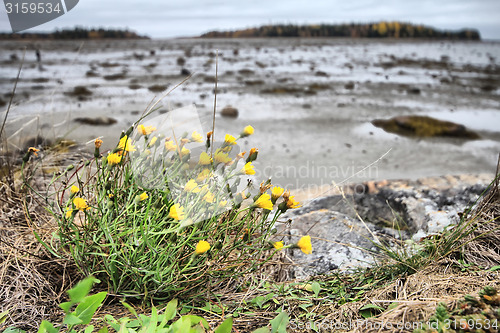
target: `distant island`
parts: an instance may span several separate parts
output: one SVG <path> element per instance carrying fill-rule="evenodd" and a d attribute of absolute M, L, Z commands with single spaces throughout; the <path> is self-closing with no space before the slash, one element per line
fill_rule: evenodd
<path fill-rule="evenodd" d="M 335 37 L 358 38 L 401 38 L 410 39 L 414 38 L 423 39 L 445 39 L 468 40 L 480 40 L 480 33 L 475 29 L 463 29 L 455 31 L 436 29 L 428 26 L 398 22 L 384 22 L 361 24 L 354 23 L 343 24 L 292 25 L 294 24 L 265 25 L 260 27 L 229 31 L 214 31 L 208 32 L 200 36 L 200 38 L 250 38 L 287 37 L 311 38 L 318 37 Z"/>
<path fill-rule="evenodd" d="M 57 30 L 51 33 L 37 33 L 33 32 L 17 33 L 0 33 L 0 40 L 63 40 L 86 39 L 149 39 L 149 37 L 139 35 L 136 33 L 128 30 L 112 29 L 96 28 L 89 29 L 77 27 L 72 29 Z"/>

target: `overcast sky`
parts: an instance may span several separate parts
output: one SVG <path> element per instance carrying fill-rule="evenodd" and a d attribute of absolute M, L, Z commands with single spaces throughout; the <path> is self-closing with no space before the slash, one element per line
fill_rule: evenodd
<path fill-rule="evenodd" d="M 77 25 L 85 27 L 126 28 L 156 38 L 167 37 L 194 36 L 212 30 L 222 30 L 255 27 L 263 24 L 286 23 L 300 24 L 317 23 L 364 23 L 383 20 L 395 20 L 428 25 L 441 29 L 478 28 L 483 39 L 500 39 L 500 0 L 342 0 L 249 0 L 245 1 L 227 0 L 154 0 L 144 1 L 122 0 L 80 0 L 75 8 L 63 16 L 27 31 L 52 31 L 57 28 L 71 28 Z M 0 31 L 9 32 L 10 28 L 4 6 L 0 6 Z"/>

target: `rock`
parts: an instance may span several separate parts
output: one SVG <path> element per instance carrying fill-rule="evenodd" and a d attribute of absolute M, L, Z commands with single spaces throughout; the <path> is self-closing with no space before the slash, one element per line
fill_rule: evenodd
<path fill-rule="evenodd" d="M 180 74 L 180 75 L 184 76 L 188 76 L 192 74 L 191 73 L 188 69 L 184 68 L 182 68 Z"/>
<path fill-rule="evenodd" d="M 168 83 L 167 85 L 154 84 L 156 85 L 149 86 L 148 89 L 152 92 L 161 92 L 165 91 L 168 87 Z"/>
<path fill-rule="evenodd" d="M 413 87 L 408 89 L 407 88 L 407 93 L 410 94 L 415 95 L 419 95 L 421 94 L 421 90 L 419 88 Z"/>
<path fill-rule="evenodd" d="M 374 181 L 346 186 L 343 190 L 348 194 L 347 199 L 339 194 L 314 199 L 300 208 L 287 211 L 283 218 L 292 222 L 278 228 L 278 233 L 289 235 L 284 240 L 286 244 L 296 243 L 301 235 L 310 235 L 312 239 L 313 253 L 307 256 L 299 250 L 291 250 L 289 257 L 298 266 L 293 266 L 292 272 L 295 277 L 300 278 L 327 273 L 332 270 L 339 269 L 344 270 L 373 261 L 372 255 L 378 251 L 374 243 L 383 242 L 385 246 L 395 246 L 395 240 L 411 240 L 417 242 L 429 235 L 439 233 L 446 227 L 459 222 L 461 213 L 484 192 L 493 176 L 483 175 L 479 176 L 449 176 L 425 178 L 414 181 L 406 180 Z"/>
<path fill-rule="evenodd" d="M 185 58 L 181 57 L 178 57 L 176 63 L 177 61 L 177 65 L 182 66 L 184 66 L 186 62 Z"/>
<path fill-rule="evenodd" d="M 75 118 L 74 121 L 84 125 L 105 126 L 114 125 L 112 124 L 118 123 L 116 119 L 110 117 L 100 116 L 101 117 L 90 118 L 92 117 L 87 117 Z"/>
<path fill-rule="evenodd" d="M 108 75 L 103 76 L 104 79 L 110 81 L 118 80 L 121 79 L 125 79 L 126 75 L 125 73 L 118 73 L 114 74 Z"/>
<path fill-rule="evenodd" d="M 234 118 L 238 117 L 239 112 L 238 111 L 237 109 L 231 106 L 225 106 L 221 111 L 221 116 L 226 117 Z"/>
<path fill-rule="evenodd" d="M 344 87 L 345 89 L 350 90 L 354 89 L 355 85 L 355 83 L 353 82 L 349 82 L 345 84 Z"/>
<path fill-rule="evenodd" d="M 92 93 L 89 89 L 84 86 L 77 86 L 72 90 L 74 91 L 68 92 L 66 94 L 74 96 L 88 96 L 92 95 Z"/>
<path fill-rule="evenodd" d="M 481 138 L 478 134 L 469 130 L 463 125 L 426 116 L 398 116 L 386 120 L 378 119 L 371 121 L 373 125 L 381 128 L 388 132 L 406 136 L 427 137 L 451 137 L 474 140 Z"/>

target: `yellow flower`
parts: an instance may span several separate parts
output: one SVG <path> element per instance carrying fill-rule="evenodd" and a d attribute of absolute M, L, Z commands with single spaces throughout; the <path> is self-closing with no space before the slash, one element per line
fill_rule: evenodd
<path fill-rule="evenodd" d="M 150 147 L 154 146 L 154 145 L 156 142 L 158 138 L 155 136 L 150 140 L 150 141 L 148 145 L 148 147 Z"/>
<path fill-rule="evenodd" d="M 258 155 L 258 149 L 256 148 L 251 148 L 249 152 L 248 157 L 247 156 L 246 162 L 252 162 L 256 160 Z"/>
<path fill-rule="evenodd" d="M 249 175 L 253 175 L 255 174 L 254 165 L 253 167 L 252 162 L 247 162 L 249 163 L 246 163 L 244 167 L 243 167 L 241 171 L 244 174 Z"/>
<path fill-rule="evenodd" d="M 182 138 L 181 141 L 181 146 L 183 146 L 190 142 L 191 142 L 191 140 L 186 138 Z"/>
<path fill-rule="evenodd" d="M 72 217 L 73 211 L 72 209 L 68 208 L 66 211 L 65 215 L 68 219 Z"/>
<path fill-rule="evenodd" d="M 197 132 L 195 131 L 194 131 L 191 136 L 192 141 L 197 142 L 203 142 L 203 136 Z"/>
<path fill-rule="evenodd" d="M 148 194 L 145 192 L 143 192 L 143 193 L 139 195 L 139 201 L 142 201 L 147 199 L 148 198 Z"/>
<path fill-rule="evenodd" d="M 36 156 L 38 156 L 37 152 L 41 151 L 40 150 L 36 148 L 32 147 L 29 147 L 28 152 L 31 153 L 32 153 Z"/>
<path fill-rule="evenodd" d="M 213 194 L 209 191 L 208 191 L 203 198 L 206 202 L 211 203 L 215 202 L 214 201 L 214 197 L 215 198 Z"/>
<path fill-rule="evenodd" d="M 103 142 L 101 139 L 97 138 L 94 143 L 95 143 L 95 148 L 99 149 L 101 146 Z"/>
<path fill-rule="evenodd" d="M 73 185 L 74 186 L 71 186 L 70 190 L 71 194 L 75 194 L 79 192 L 80 190 L 77 186 Z"/>
<path fill-rule="evenodd" d="M 165 149 L 167 149 L 169 151 L 175 151 L 177 149 L 177 145 L 174 144 L 173 141 L 169 140 L 167 141 L 165 141 Z"/>
<path fill-rule="evenodd" d="M 222 200 L 224 201 L 220 201 L 218 205 L 220 207 L 218 208 L 222 208 L 226 207 L 227 203 L 227 200 Z"/>
<path fill-rule="evenodd" d="M 252 126 L 248 125 L 249 126 L 246 126 L 241 134 L 241 137 L 244 137 L 252 135 L 254 132 L 254 128 Z"/>
<path fill-rule="evenodd" d="M 221 163 L 226 164 L 232 161 L 228 154 L 221 151 L 217 151 L 214 157 L 215 162 L 217 163 Z"/>
<path fill-rule="evenodd" d="M 273 204 L 270 199 L 270 195 L 266 193 L 264 193 L 256 200 L 252 206 L 269 210 L 272 210 L 273 208 Z"/>
<path fill-rule="evenodd" d="M 115 165 L 121 162 L 121 159 L 122 157 L 116 153 L 111 153 L 113 154 L 109 154 L 107 158 L 107 161 L 109 165 Z"/>
<path fill-rule="evenodd" d="M 175 204 L 171 206 L 169 212 L 169 217 L 170 217 L 176 220 L 181 220 L 185 217 L 184 208 L 178 204 Z"/>
<path fill-rule="evenodd" d="M 284 191 L 284 189 L 280 187 L 276 186 L 272 189 L 271 193 L 272 201 L 275 202 L 280 198 Z"/>
<path fill-rule="evenodd" d="M 186 183 L 184 187 L 184 191 L 189 192 L 191 192 L 198 188 L 199 191 L 198 185 L 194 179 L 191 179 Z"/>
<path fill-rule="evenodd" d="M 224 145 L 234 145 L 236 144 L 236 140 L 232 135 L 228 134 L 225 135 Z"/>
<path fill-rule="evenodd" d="M 209 155 L 205 152 L 202 152 L 200 155 L 198 164 L 203 165 L 209 165 L 211 163 L 211 159 Z"/>
<path fill-rule="evenodd" d="M 120 150 L 128 152 L 132 151 L 136 151 L 135 146 L 132 145 L 131 140 L 127 135 L 124 135 L 120 140 L 118 147 Z"/>
<path fill-rule="evenodd" d="M 85 199 L 80 197 L 77 197 L 73 199 L 73 204 L 74 204 L 76 209 L 82 211 L 88 209 L 90 209 L 89 208 Z"/>
<path fill-rule="evenodd" d="M 152 132 L 156 130 L 157 129 L 153 126 L 145 126 L 142 124 L 138 126 L 138 131 L 143 135 L 148 135 L 152 133 Z"/>
<path fill-rule="evenodd" d="M 301 249 L 302 252 L 306 254 L 311 254 L 312 252 L 311 237 L 308 235 L 300 238 L 301 239 L 297 242 L 296 246 Z"/>
<path fill-rule="evenodd" d="M 197 243 L 195 251 L 195 253 L 198 255 L 202 254 L 206 252 L 210 249 L 210 245 L 207 241 L 201 240 Z"/>
<path fill-rule="evenodd" d="M 183 146 L 180 153 L 182 157 L 183 156 L 190 154 L 190 150 L 184 147 Z"/>
<path fill-rule="evenodd" d="M 293 209 L 301 207 L 301 204 L 298 202 L 294 200 L 294 196 L 290 196 L 286 201 L 286 205 L 288 209 Z"/>
<path fill-rule="evenodd" d="M 209 177 L 211 173 L 209 169 L 203 169 L 198 175 L 196 180 L 200 182 L 204 180 Z"/>
<path fill-rule="evenodd" d="M 284 245 L 282 241 L 278 241 L 278 242 L 273 243 L 273 245 L 276 250 L 280 250 L 282 249 Z"/>

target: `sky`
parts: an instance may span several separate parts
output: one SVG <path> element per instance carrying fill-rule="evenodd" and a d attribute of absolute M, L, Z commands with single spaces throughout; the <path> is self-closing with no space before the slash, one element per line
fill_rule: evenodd
<path fill-rule="evenodd" d="M 153 38 L 185 37 L 198 35 L 213 30 L 230 30 L 260 26 L 266 24 L 275 24 L 362 23 L 381 21 L 399 21 L 427 25 L 440 29 L 449 29 L 474 28 L 478 29 L 483 39 L 500 39 L 500 0 L 350 0 L 250 0 L 246 1 L 226 0 L 153 0 L 146 1 L 127 0 L 80 0 L 76 7 L 57 19 L 26 31 L 27 32 L 49 32 L 53 30 L 78 26 L 89 28 L 113 28 L 128 29 Z M 0 6 L 0 31 L 12 32 L 4 6 Z M 25 0 L 31 2 L 36 0 Z"/>

